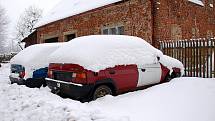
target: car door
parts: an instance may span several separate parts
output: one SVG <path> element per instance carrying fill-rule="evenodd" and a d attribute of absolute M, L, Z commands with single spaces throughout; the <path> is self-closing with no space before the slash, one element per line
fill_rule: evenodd
<path fill-rule="evenodd" d="M 153 84 L 159 83 L 161 78 L 162 72 L 160 63 L 155 63 L 157 64 L 143 65 L 138 66 L 138 82 L 137 87 L 148 85 Z"/>

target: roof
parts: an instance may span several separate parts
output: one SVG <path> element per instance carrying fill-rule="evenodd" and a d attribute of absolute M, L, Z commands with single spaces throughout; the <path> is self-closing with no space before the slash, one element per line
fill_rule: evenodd
<path fill-rule="evenodd" d="M 36 28 L 40 27 L 49 23 L 57 21 L 65 18 L 79 14 L 91 10 L 104 6 L 121 1 L 123 0 L 63 0 L 52 9 L 49 13 L 42 18 L 36 26 Z"/>
<path fill-rule="evenodd" d="M 21 42 L 25 42 L 30 41 L 30 38 L 35 38 L 33 37 L 37 35 L 37 31 L 36 30 L 34 31 L 22 40 Z"/>
<path fill-rule="evenodd" d="M 203 2 L 200 0 L 187 0 L 193 3 L 197 4 L 201 6 L 204 6 Z"/>

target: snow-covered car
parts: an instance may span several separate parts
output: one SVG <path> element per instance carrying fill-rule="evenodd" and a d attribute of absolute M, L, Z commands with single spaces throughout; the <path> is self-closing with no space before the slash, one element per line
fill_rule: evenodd
<path fill-rule="evenodd" d="M 168 56 L 164 56 L 162 52 L 152 46 L 141 38 L 131 36 L 119 35 L 93 35 L 76 38 L 70 41 L 58 49 L 53 53 L 49 57 L 49 62 L 48 77 L 46 80 L 48 87 L 54 92 L 63 94 L 79 100 L 86 99 L 94 100 L 105 95 L 109 94 L 113 95 L 117 95 L 125 92 L 132 91 L 152 85 L 168 81 L 172 77 L 180 77 L 183 73 L 183 64 L 179 61 Z"/>
<path fill-rule="evenodd" d="M 47 58 L 48 56 L 62 45 L 62 43 L 47 43 L 43 44 L 38 44 L 30 46 L 26 48 L 20 52 L 15 56 L 11 59 L 10 64 L 11 62 L 11 72 L 9 76 L 11 83 L 16 83 L 21 85 L 25 85 L 29 87 L 41 87 L 43 84 L 46 85 L 45 82 L 45 78 L 47 77 L 48 67 L 49 64 Z"/>

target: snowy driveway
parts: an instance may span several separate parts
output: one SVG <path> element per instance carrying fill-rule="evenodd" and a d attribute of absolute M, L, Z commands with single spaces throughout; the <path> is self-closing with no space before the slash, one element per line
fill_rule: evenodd
<path fill-rule="evenodd" d="M 11 85 L 8 78 L 9 72 L 9 65 L 7 64 L 0 68 L 0 121 L 215 121 L 215 79 L 187 78 L 174 79 L 172 82 L 159 85 L 140 91 L 133 92 L 122 95 L 116 97 L 108 96 L 89 103 L 82 103 L 69 99 L 63 99 L 56 95 L 50 93 L 48 88 L 35 89 L 31 89 L 24 86 L 19 86 L 15 84 Z"/>

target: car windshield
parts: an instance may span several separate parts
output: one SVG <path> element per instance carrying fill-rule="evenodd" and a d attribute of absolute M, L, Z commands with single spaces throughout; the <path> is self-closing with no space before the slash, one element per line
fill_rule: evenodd
<path fill-rule="evenodd" d="M 15 64 L 11 64 L 11 73 L 19 73 L 24 71 L 25 70 L 23 66 L 21 65 Z"/>

